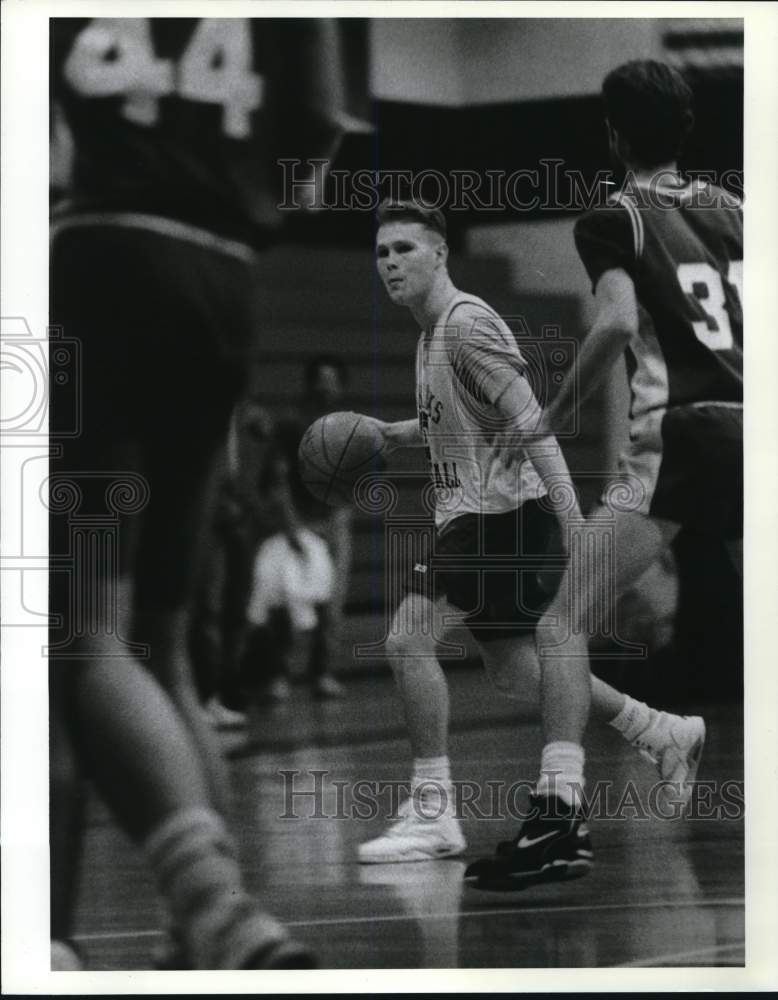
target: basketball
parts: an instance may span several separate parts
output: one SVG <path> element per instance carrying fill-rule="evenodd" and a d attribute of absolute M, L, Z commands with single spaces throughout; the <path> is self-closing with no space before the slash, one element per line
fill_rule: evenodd
<path fill-rule="evenodd" d="M 313 496 L 333 506 L 353 502 L 353 486 L 363 475 L 383 470 L 387 464 L 381 454 L 386 443 L 379 426 L 370 418 L 354 412 L 334 412 L 318 419 L 306 430 L 299 447 L 298 456 L 301 478 L 306 487 Z"/>

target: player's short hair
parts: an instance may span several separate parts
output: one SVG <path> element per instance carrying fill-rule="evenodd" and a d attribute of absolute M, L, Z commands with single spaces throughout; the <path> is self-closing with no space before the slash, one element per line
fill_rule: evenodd
<path fill-rule="evenodd" d="M 634 60 L 626 63 L 611 71 L 604 80 L 602 90 L 608 119 L 612 127 L 627 141 L 636 160 L 641 166 L 654 167 L 674 160 L 682 149 L 684 142 L 694 123 L 692 91 L 680 73 L 668 64 L 652 60 Z"/>
<path fill-rule="evenodd" d="M 413 200 L 398 200 L 386 199 L 377 207 L 376 220 L 379 226 L 385 223 L 398 221 L 417 222 L 438 233 L 445 240 L 447 236 L 447 225 L 445 216 L 440 209 L 428 206 L 421 202 Z"/>

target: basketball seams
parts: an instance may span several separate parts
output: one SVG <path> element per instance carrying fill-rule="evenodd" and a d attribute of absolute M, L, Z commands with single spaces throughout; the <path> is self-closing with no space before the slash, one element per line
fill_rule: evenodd
<path fill-rule="evenodd" d="M 321 450 L 323 457 L 330 467 L 333 464 L 327 450 L 325 430 L 327 420 L 330 415 L 325 415 L 321 420 L 320 426 Z"/>
<path fill-rule="evenodd" d="M 337 461 L 333 462 L 328 445 L 339 436 L 339 430 L 334 430 L 330 420 L 335 416 L 340 417 L 346 414 L 328 414 L 323 416 L 315 430 L 311 427 L 304 437 L 300 447 L 300 460 L 303 464 L 302 475 L 303 483 L 317 496 L 326 503 L 336 498 L 347 502 L 353 499 L 351 488 L 352 484 L 347 481 L 361 470 L 369 467 L 382 453 L 384 445 L 382 434 L 375 432 L 369 422 L 363 415 L 352 413 L 348 415 L 355 419 L 340 450 Z M 360 431 L 376 449 L 349 465 L 349 455 L 356 439 L 360 438 Z M 326 463 L 324 469 L 318 462 L 319 457 Z M 362 431 L 363 423 L 368 432 Z M 360 440 L 360 448 L 365 442 Z"/>
<path fill-rule="evenodd" d="M 337 478 L 342 464 L 351 442 L 358 428 L 362 421 L 362 417 L 359 417 L 344 444 L 338 461 L 335 465 L 333 470 L 331 482 L 325 495 L 325 503 L 329 495 L 333 484 Z M 326 419 L 322 423 L 322 434 L 323 432 Z"/>
<path fill-rule="evenodd" d="M 307 485 L 325 484 L 329 482 L 330 472 L 326 469 L 317 464 L 313 457 L 313 452 L 310 447 L 310 438 L 306 445 L 305 440 L 301 444 L 301 448 L 298 454 L 298 466 L 300 466 L 301 476 L 302 482 Z"/>
<path fill-rule="evenodd" d="M 340 460 L 335 470 L 335 474 L 340 472 L 349 474 L 353 473 L 374 461 L 382 453 L 384 446 L 383 440 L 379 435 L 381 443 L 377 450 L 353 464 L 347 466 L 343 464 L 354 436 L 359 430 L 361 424 L 364 419 L 361 415 L 344 445 Z"/>
<path fill-rule="evenodd" d="M 311 447 L 313 435 L 307 433 L 301 443 L 298 455 L 298 465 L 299 463 L 301 454 L 304 458 L 305 465 L 314 472 L 324 477 L 325 481 L 329 478 L 330 472 L 326 467 L 322 467 L 315 461 L 313 457 L 315 453 Z M 326 461 L 329 461 L 325 453 L 324 457 Z"/>

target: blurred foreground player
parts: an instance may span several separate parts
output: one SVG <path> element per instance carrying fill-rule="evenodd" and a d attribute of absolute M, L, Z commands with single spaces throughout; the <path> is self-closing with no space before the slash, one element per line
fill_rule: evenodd
<path fill-rule="evenodd" d="M 565 460 L 554 438 L 541 427 L 541 411 L 529 382 L 527 364 L 508 325 L 481 299 L 456 289 L 448 274 L 445 217 L 411 202 L 381 205 L 376 243 L 377 268 L 392 301 L 409 309 L 422 329 L 417 350 L 417 419 L 383 425 L 389 448 L 425 443 L 435 490 L 436 537 L 431 558 L 407 568 L 406 594 L 395 614 L 386 645 L 403 703 L 414 758 L 410 797 L 400 808 L 399 819 L 381 836 L 360 846 L 359 859 L 364 863 L 419 861 L 460 854 L 466 846 L 456 816 L 447 750 L 449 702 L 445 676 L 436 657 L 436 640 L 442 636 L 441 615 L 452 607 L 467 613 L 463 621 L 472 633 L 493 685 L 506 696 L 530 700 L 538 697 L 539 671 L 535 649 L 535 629 L 551 596 L 547 557 L 568 537 L 570 519 L 580 515 Z M 598 719 L 612 724 L 624 709 L 627 697 L 595 677 L 590 681 Z M 557 858 L 557 870 L 584 874 L 590 859 L 585 835 L 565 857 Z M 661 768 L 673 744 L 658 749 Z"/>
<path fill-rule="evenodd" d="M 145 481 L 150 494 L 142 512 L 128 520 L 135 536 L 114 561 L 83 555 L 71 573 L 52 573 L 52 611 L 62 627 L 53 629 L 51 660 L 53 763 L 62 754 L 64 737 L 124 828 L 144 850 L 170 908 L 184 963 L 195 968 L 305 967 L 312 960 L 246 893 L 226 820 L 228 789 L 220 757 L 195 695 L 186 650 L 190 590 L 212 467 L 242 385 L 247 349 L 254 331 L 251 279 L 257 252 L 271 241 L 278 227 L 278 158 L 328 156 L 337 140 L 340 93 L 336 26 L 323 20 L 97 18 L 52 20 L 52 92 L 72 136 L 74 154 L 68 201 L 53 214 L 51 322 L 81 343 L 82 371 L 71 373 L 78 400 L 52 381 L 51 436 L 63 451 L 52 462 L 52 561 L 68 557 L 70 520 L 53 502 L 73 484 L 82 497 L 77 516 L 114 513 L 123 475 L 130 474 L 140 508 Z M 59 898 L 73 857 L 64 815 L 53 815 L 53 936 L 66 936 L 72 900 Z M 147 643 L 151 656 L 142 662 L 130 655 L 128 641 Z M 66 439 L 75 403 L 82 414 L 81 433 Z"/>
<path fill-rule="evenodd" d="M 588 519 L 587 532 L 595 532 L 604 512 L 612 527 L 616 593 L 631 585 L 683 529 L 726 540 L 736 566 L 742 574 L 742 213 L 738 199 L 711 185 L 683 179 L 676 160 L 693 122 L 692 94 L 681 75 L 667 65 L 652 61 L 635 61 L 611 71 L 603 85 L 611 154 L 626 171 L 626 185 L 604 205 L 581 218 L 575 228 L 576 245 L 592 282 L 598 313 L 576 364 L 548 411 L 549 426 L 566 425 L 578 385 L 585 398 L 625 352 L 631 392 L 629 443 L 620 460 L 618 478 Z M 511 847 L 470 866 L 466 876 L 477 888 L 515 889 L 565 875 L 556 860 L 572 853 L 583 834 L 583 817 L 576 807 L 576 790 L 582 783 L 584 755 L 581 743 L 590 708 L 590 674 L 583 623 L 597 601 L 594 573 L 602 573 L 587 554 L 584 565 L 570 568 L 539 629 L 544 746 L 538 790 L 545 801 L 538 816 L 527 821 Z M 703 720 L 677 720 L 628 698 L 614 725 L 653 757 L 668 739 L 677 745 L 670 779 L 685 773 L 684 784 L 694 780 L 705 734 Z M 556 797 L 550 796 L 546 772 L 557 772 Z M 577 569 L 575 590 L 571 585 L 571 572 Z"/>

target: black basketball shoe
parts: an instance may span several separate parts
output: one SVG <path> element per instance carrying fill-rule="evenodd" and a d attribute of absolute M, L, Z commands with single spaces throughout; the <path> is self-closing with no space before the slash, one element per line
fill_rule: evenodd
<path fill-rule="evenodd" d="M 588 873 L 594 860 L 587 828 L 582 814 L 557 797 L 531 796 L 532 815 L 525 821 L 515 840 L 499 843 L 494 857 L 477 860 L 469 865 L 463 877 L 467 885 L 478 890 L 503 892 L 520 891 L 534 884 L 578 878 Z"/>

